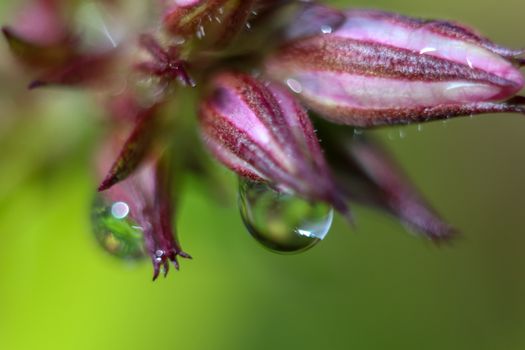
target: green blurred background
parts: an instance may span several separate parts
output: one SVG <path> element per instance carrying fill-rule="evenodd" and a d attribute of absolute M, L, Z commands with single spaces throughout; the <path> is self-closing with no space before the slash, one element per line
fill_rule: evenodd
<path fill-rule="evenodd" d="M 0 349 L 310 349 L 525 349 L 525 190 L 524 119 L 514 115 L 486 116 L 425 124 L 421 130 L 414 126 L 373 131 L 398 157 L 413 179 L 443 215 L 464 234 L 450 246 L 436 247 L 407 233 L 396 221 L 375 212 L 356 207 L 357 228 L 348 228 L 340 217 L 324 243 L 298 256 L 280 256 L 263 250 L 244 230 L 234 202 L 223 208 L 209 200 L 199 184 L 193 182 L 184 196 L 178 226 L 182 243 L 195 260 L 182 262 L 182 270 L 152 284 L 150 263 L 123 265 L 97 247 L 89 227 L 89 207 L 95 185 L 92 169 L 92 155 L 100 129 L 101 112 L 81 93 L 56 90 L 23 91 L 28 78 L 15 69 L 4 42 L 0 45 Z M 499 43 L 514 47 L 525 46 L 525 4 L 522 0 L 478 1 L 474 0 L 408 1 L 338 1 L 338 5 L 375 7 L 421 16 L 455 19 L 474 26 Z M 0 1 L 0 23 L 9 22 L 16 0 Z"/>

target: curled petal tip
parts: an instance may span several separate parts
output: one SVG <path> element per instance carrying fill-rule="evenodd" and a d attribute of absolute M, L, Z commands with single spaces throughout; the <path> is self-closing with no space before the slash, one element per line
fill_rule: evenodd
<path fill-rule="evenodd" d="M 182 258 L 191 259 L 189 260 L 193 259 L 192 256 L 182 251 L 178 252 L 178 255 L 182 257 Z"/>

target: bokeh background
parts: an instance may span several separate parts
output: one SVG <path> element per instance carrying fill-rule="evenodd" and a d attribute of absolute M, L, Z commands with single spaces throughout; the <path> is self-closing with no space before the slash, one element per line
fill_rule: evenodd
<path fill-rule="evenodd" d="M 92 172 L 92 156 L 100 131 L 101 110 L 80 92 L 57 90 L 23 91 L 28 77 L 15 67 L 4 42 L 0 41 L 0 349 L 291 349 L 525 349 L 525 180 L 525 119 L 517 115 L 496 115 L 425 124 L 421 130 L 414 126 L 391 128 L 368 132 L 382 138 L 437 209 L 462 232 L 462 237 L 449 246 L 436 247 L 407 233 L 396 221 L 365 208 L 355 208 L 358 226 L 350 229 L 339 216 L 325 242 L 304 254 L 285 257 L 265 251 L 245 232 L 234 201 L 224 207 L 209 200 L 197 181 L 190 184 L 180 209 L 178 227 L 184 247 L 195 259 L 182 262 L 182 270 L 152 284 L 150 262 L 126 265 L 101 251 L 90 232 L 89 209 L 96 183 Z M 525 3 L 521 0 L 480 1 L 472 0 L 411 1 L 407 0 L 333 1 L 339 5 L 388 9 L 419 16 L 455 19 L 474 26 L 499 43 L 514 47 L 525 46 Z M 19 1 L 1 0 L 0 23 L 8 23 Z"/>

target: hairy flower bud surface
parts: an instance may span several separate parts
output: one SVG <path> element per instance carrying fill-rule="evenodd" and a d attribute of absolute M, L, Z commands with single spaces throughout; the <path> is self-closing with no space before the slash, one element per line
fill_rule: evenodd
<path fill-rule="evenodd" d="M 227 44 L 237 33 L 245 25 L 254 5 L 255 0 L 211 0 L 207 1 L 199 0 L 171 0 L 166 1 L 164 15 L 164 27 L 173 35 L 177 35 L 185 39 L 197 38 L 205 46 L 219 46 Z"/>
<path fill-rule="evenodd" d="M 519 56 L 524 52 L 507 49 L 496 45 L 466 28 L 449 22 L 421 20 L 378 11 L 362 10 L 345 11 L 346 21 L 333 31 L 295 40 L 284 45 L 267 61 L 266 68 L 271 77 L 287 84 L 304 99 L 307 105 L 332 121 L 357 126 L 368 126 L 430 120 L 459 115 L 506 111 L 524 113 L 524 104 L 513 100 L 499 103 L 494 101 L 510 99 L 524 87 L 524 78 L 518 67 L 524 63 Z"/>
<path fill-rule="evenodd" d="M 212 81 L 212 91 L 208 98 L 203 101 L 200 110 L 201 131 L 206 144 L 212 152 L 220 161 L 240 175 L 256 181 L 266 181 L 285 191 L 291 191 L 307 199 L 328 202 L 341 212 L 347 212 L 346 205 L 338 193 L 330 175 L 311 124 L 303 108 L 297 103 L 292 95 L 279 86 L 264 83 L 246 74 L 234 73 L 222 73 Z"/>

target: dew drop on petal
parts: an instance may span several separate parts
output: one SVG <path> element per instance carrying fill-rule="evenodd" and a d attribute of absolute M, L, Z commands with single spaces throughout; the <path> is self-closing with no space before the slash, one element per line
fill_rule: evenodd
<path fill-rule="evenodd" d="M 303 88 L 300 82 L 292 78 L 290 78 L 286 80 L 286 82 L 287 86 L 294 92 L 298 94 L 303 92 Z"/>
<path fill-rule="evenodd" d="M 145 257 L 142 228 L 131 218 L 130 206 L 123 201 L 109 202 L 100 195 L 98 193 L 93 202 L 91 214 L 92 229 L 96 239 L 102 248 L 111 254 L 119 258 L 136 260 Z"/>
<path fill-rule="evenodd" d="M 332 224 L 333 216 L 333 210 L 329 205 L 322 203 L 311 203 L 294 195 L 276 191 L 264 183 L 253 182 L 245 179 L 240 179 L 239 190 L 239 206 L 242 219 L 247 229 L 252 236 L 265 247 L 275 252 L 282 253 L 296 253 L 304 251 L 319 243 L 327 234 Z"/>
<path fill-rule="evenodd" d="M 324 34 L 329 34 L 333 32 L 333 28 L 329 25 L 322 25 L 321 28 L 321 32 Z"/>

